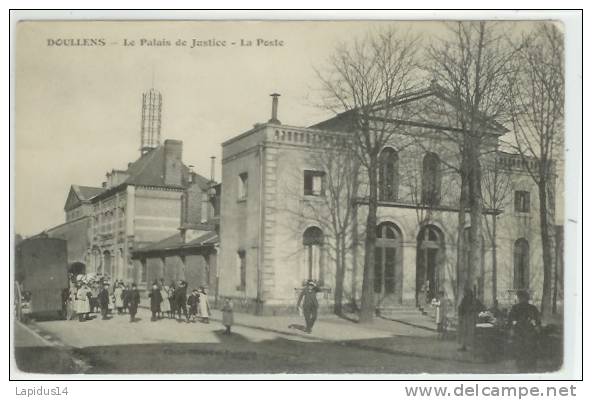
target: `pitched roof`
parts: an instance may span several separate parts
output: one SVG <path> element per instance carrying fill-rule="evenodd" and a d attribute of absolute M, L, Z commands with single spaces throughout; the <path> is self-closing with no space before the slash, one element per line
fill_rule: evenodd
<path fill-rule="evenodd" d="M 171 251 L 212 246 L 220 242 L 218 235 L 215 231 L 210 231 L 184 244 L 181 234 L 177 233 L 158 242 L 153 243 L 139 249 L 134 250 L 133 254 L 138 254 L 163 251 Z"/>
<path fill-rule="evenodd" d="M 72 185 L 80 199 L 81 200 L 89 200 L 100 193 L 106 189 L 99 187 L 84 186 L 78 185 Z"/>
<path fill-rule="evenodd" d="M 120 171 L 127 176 L 124 181 L 117 185 L 108 189 L 104 189 L 103 192 L 114 192 L 115 188 L 124 185 L 149 186 L 175 188 L 182 189 L 188 187 L 190 170 L 185 164 L 181 163 L 181 185 L 165 183 L 165 146 L 161 145 L 143 154 L 135 161 L 129 164 L 125 171 Z M 198 174 L 194 174 L 195 180 L 202 190 L 207 190 L 210 185 L 210 180 Z"/>
<path fill-rule="evenodd" d="M 76 185 L 71 185 L 64 207 L 64 210 L 67 211 L 71 210 L 89 201 L 94 197 L 104 191 L 106 189 L 99 187 L 95 187 Z"/>
<path fill-rule="evenodd" d="M 428 86 L 419 90 L 411 91 L 404 93 L 400 96 L 389 101 L 391 104 L 404 105 L 425 101 L 429 98 L 441 100 L 455 109 L 463 111 L 462 105 L 449 93 L 447 89 L 433 82 Z M 313 125 L 309 128 L 317 129 L 340 130 L 350 131 L 352 126 L 352 118 L 358 109 L 351 109 Z M 482 114 L 477 116 L 484 127 L 489 133 L 500 135 L 508 132 L 507 128 L 488 116 Z M 379 111 L 385 107 L 386 101 L 383 100 L 369 106 L 368 109 L 374 111 Z M 425 126 L 426 120 L 413 121 L 415 120 L 401 121 L 405 124 Z M 456 130 L 460 128 L 453 126 L 442 127 L 443 128 Z M 433 121 L 433 123 L 438 123 L 438 121 Z M 424 103 L 424 106 L 428 105 Z"/>
<path fill-rule="evenodd" d="M 148 186 L 176 186 L 181 187 L 184 185 L 171 185 L 165 183 L 164 169 L 165 161 L 165 155 L 164 146 L 160 146 L 144 154 L 129 166 L 126 172 L 129 176 L 124 182 L 128 184 Z M 182 163 L 182 184 L 187 181 L 188 168 Z"/>

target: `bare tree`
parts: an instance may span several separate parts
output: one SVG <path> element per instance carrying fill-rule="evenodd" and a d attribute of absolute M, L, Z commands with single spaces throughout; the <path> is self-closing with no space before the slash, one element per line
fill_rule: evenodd
<path fill-rule="evenodd" d="M 498 269 L 497 256 L 498 236 L 497 232 L 498 222 L 498 210 L 504 209 L 512 192 L 511 187 L 511 181 L 509 175 L 501 167 L 498 157 L 494 157 L 492 163 L 484 166 L 482 186 L 484 207 L 490 210 L 491 221 L 485 215 L 484 219 L 486 231 L 491 244 L 492 268 L 492 302 L 497 301 L 497 280 Z"/>
<path fill-rule="evenodd" d="M 353 233 L 352 226 L 355 215 L 355 209 L 353 205 L 353 200 L 358 190 L 358 172 L 359 164 L 351 151 L 350 146 L 346 146 L 346 138 L 339 143 L 333 142 L 335 146 L 322 152 L 311 152 L 309 161 L 315 168 L 324 173 L 322 181 L 322 194 L 317 201 L 304 201 L 303 215 L 318 222 L 322 229 L 330 235 L 332 239 L 330 246 L 333 253 L 333 259 L 335 268 L 334 313 L 342 316 L 343 310 L 344 286 L 347 258 L 353 248 Z"/>
<path fill-rule="evenodd" d="M 343 312 L 344 288 L 348 257 L 352 257 L 355 238 L 354 232 L 355 208 L 352 203 L 358 191 L 358 174 L 359 164 L 346 143 L 350 138 L 336 134 L 323 136 L 324 140 L 319 142 L 317 148 L 303 153 L 303 160 L 310 175 L 304 179 L 304 187 L 292 183 L 302 181 L 301 171 L 295 172 L 293 176 L 287 178 L 281 193 L 289 200 L 281 211 L 293 217 L 285 221 L 285 226 L 292 229 L 295 236 L 301 235 L 304 226 L 312 223 L 322 230 L 324 237 L 323 248 L 328 257 L 323 259 L 333 261 L 335 281 L 329 283 L 334 289 L 334 312 L 340 316 Z M 292 256 L 301 257 L 303 252 L 298 251 Z M 324 278 L 330 275 L 325 273 Z"/>
<path fill-rule="evenodd" d="M 481 21 L 461 21 L 447 24 L 449 34 L 435 41 L 429 48 L 427 52 L 428 63 L 427 68 L 439 85 L 443 87 L 455 111 L 449 114 L 452 124 L 459 129 L 455 134 L 454 140 L 458 143 L 460 159 L 459 168 L 461 183 L 459 203 L 457 261 L 457 271 L 465 271 L 458 279 L 457 286 L 473 285 L 475 268 L 482 264 L 482 225 L 483 205 L 481 184 L 482 180 L 481 161 L 483 154 L 487 152 L 488 140 L 493 135 L 505 129 L 497 123 L 508 121 L 511 110 L 511 102 L 509 98 L 509 90 L 514 74 L 512 60 L 518 49 L 509 46 L 500 23 Z M 469 243 L 465 243 L 463 231 L 466 223 L 466 212 L 468 208 L 470 217 Z M 469 254 L 468 265 L 464 265 L 464 255 L 467 245 Z"/>
<path fill-rule="evenodd" d="M 553 23 L 547 22 L 540 24 L 536 30 L 525 38 L 519 50 L 516 63 L 519 70 L 517 84 L 513 86 L 512 97 L 512 119 L 515 136 L 515 146 L 522 157 L 524 167 L 537 185 L 539 201 L 539 213 L 543 258 L 543 288 L 541 304 L 541 312 L 546 316 L 551 310 L 553 275 L 553 239 L 555 166 L 553 158 L 560 155 L 563 146 L 564 100 L 564 36 Z"/>
<path fill-rule="evenodd" d="M 341 125 L 334 128 L 351 131 L 351 150 L 367 173 L 368 185 L 368 212 L 366 221 L 365 250 L 361 299 L 359 318 L 360 322 L 372 321 L 375 311 L 373 287 L 378 197 L 378 164 L 380 152 L 394 133 L 398 132 L 401 127 L 400 117 L 409 113 L 402 98 L 414 89 L 416 78 L 416 60 L 419 38 L 408 33 L 403 33 L 391 28 L 370 33 L 348 45 L 344 44 L 338 47 L 329 59 L 327 72 L 317 71 L 325 96 L 325 105 L 340 116 L 337 118 Z"/>

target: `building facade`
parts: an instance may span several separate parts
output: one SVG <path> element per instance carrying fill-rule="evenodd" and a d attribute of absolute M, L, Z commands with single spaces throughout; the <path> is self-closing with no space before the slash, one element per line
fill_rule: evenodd
<path fill-rule="evenodd" d="M 354 185 L 343 181 L 348 175 L 339 175 L 344 165 L 354 157 L 343 153 L 344 143 L 350 138 L 346 113 L 309 128 L 282 125 L 274 114 L 271 120 L 223 143 L 222 180 L 224 186 L 221 202 L 219 275 L 221 295 L 234 297 L 238 305 L 264 313 L 278 313 L 293 310 L 302 282 L 314 278 L 323 288 L 322 305 L 330 307 L 338 278 L 344 286 L 344 303 L 358 302 L 361 289 L 368 196 L 367 174 L 363 166 L 357 166 Z M 449 297 L 457 298 L 463 272 L 456 269 L 457 257 L 468 259 L 468 254 L 457 254 L 457 240 L 460 232 L 468 237 L 470 217 L 462 230 L 458 225 L 460 186 L 458 144 L 453 140 L 459 129 L 448 124 L 447 119 L 428 114 L 410 113 L 410 117 L 401 124 L 406 128 L 393 135 L 379 157 L 379 199 L 376 249 L 373 281 L 376 307 L 415 306 L 444 289 Z M 484 127 L 481 163 L 483 175 L 482 265 L 472 266 L 476 278 L 472 285 L 482 299 L 490 305 L 495 290 L 500 303 L 511 302 L 516 289 L 528 289 L 537 302 L 543 288 L 537 189 L 519 156 L 498 151 L 500 138 L 509 131 L 493 122 Z M 425 108 L 425 102 L 442 102 L 449 110 L 452 106 L 438 88 L 433 85 L 407 101 L 409 107 Z M 347 226 L 336 226 L 336 218 L 351 218 Z M 354 192 L 336 190 L 344 187 L 354 188 Z"/>

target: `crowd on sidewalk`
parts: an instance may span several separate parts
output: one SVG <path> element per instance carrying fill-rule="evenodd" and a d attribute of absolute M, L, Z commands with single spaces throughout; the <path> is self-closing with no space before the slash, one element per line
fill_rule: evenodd
<path fill-rule="evenodd" d="M 108 320 L 112 314 L 123 315 L 128 313 L 130 322 L 138 322 L 136 316 L 141 299 L 140 292 L 135 282 L 126 284 L 122 281 L 116 280 L 111 284 L 109 278 L 101 275 L 81 275 L 75 277 L 71 275 L 69 289 L 64 291 L 64 309 L 67 320 L 76 320 L 83 322 L 92 319 L 91 314 L 100 314 L 102 320 Z M 211 311 L 206 287 L 193 288 L 188 294 L 188 286 L 186 281 L 171 282 L 168 286 L 162 278 L 160 281 L 154 281 L 148 292 L 152 323 L 164 319 L 175 319 L 179 321 L 209 323 Z M 230 334 L 232 325 L 234 321 L 232 300 L 226 297 L 223 301 L 223 323 L 226 328 L 225 333 Z"/>

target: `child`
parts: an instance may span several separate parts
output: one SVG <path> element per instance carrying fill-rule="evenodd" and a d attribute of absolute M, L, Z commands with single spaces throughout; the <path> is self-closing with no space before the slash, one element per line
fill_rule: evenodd
<path fill-rule="evenodd" d="M 188 321 L 189 323 L 189 318 L 194 322 L 197 316 L 198 305 L 200 301 L 199 296 L 198 290 L 197 289 L 193 289 L 191 294 L 190 295 L 187 300 L 187 305 L 189 305 L 189 314 Z"/>
<path fill-rule="evenodd" d="M 233 314 L 233 304 L 231 299 L 229 298 L 225 298 L 222 310 L 223 313 L 222 318 L 223 325 L 225 326 L 226 330 L 223 334 L 230 335 L 231 333 L 231 325 L 232 327 L 234 321 Z"/>
<path fill-rule="evenodd" d="M 438 336 L 439 339 L 444 339 L 446 335 L 447 326 L 448 300 L 444 291 L 440 291 L 438 297 L 432 300 L 432 306 L 436 306 L 436 320 Z"/>

